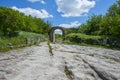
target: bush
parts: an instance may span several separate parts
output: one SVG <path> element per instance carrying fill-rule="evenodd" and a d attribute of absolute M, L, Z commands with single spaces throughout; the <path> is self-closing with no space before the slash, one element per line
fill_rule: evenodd
<path fill-rule="evenodd" d="M 69 34 L 65 37 L 71 41 L 79 43 L 85 42 L 86 43 L 95 43 L 93 42 L 97 43 L 95 41 L 102 38 L 101 36 L 94 36 L 88 35 L 77 33 L 73 33 Z"/>
<path fill-rule="evenodd" d="M 22 32 L 17 32 L 19 33 L 18 36 L 14 37 L 3 37 L 5 36 L 0 37 L 0 51 L 7 51 L 11 49 L 9 48 L 18 48 L 31 45 L 36 44 L 37 44 L 41 41 L 44 41 L 43 37 L 44 39 L 44 36 L 43 35 L 29 32 L 25 32 L 21 31 Z M 26 37 L 30 39 L 29 45 L 27 42 L 26 44 L 26 38 L 25 40 Z M 35 39 L 38 37 L 43 38 L 39 40 L 37 40 Z"/>
<path fill-rule="evenodd" d="M 106 37 L 98 36 L 94 36 L 88 35 L 77 33 L 72 33 L 70 34 L 69 34 L 66 36 L 67 42 L 70 41 L 69 44 L 70 42 L 75 43 L 81 43 L 79 44 L 83 43 L 93 45 L 99 45 L 109 47 L 111 48 L 116 47 L 120 47 L 120 41 L 118 39 L 114 38 Z"/>

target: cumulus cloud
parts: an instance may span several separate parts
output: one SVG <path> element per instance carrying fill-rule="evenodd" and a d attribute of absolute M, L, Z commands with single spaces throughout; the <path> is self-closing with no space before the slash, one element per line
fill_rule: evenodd
<path fill-rule="evenodd" d="M 59 26 L 66 28 L 75 28 L 81 25 L 81 23 L 77 21 L 73 21 L 75 22 L 71 22 L 70 24 L 60 24 Z M 62 31 L 58 29 L 56 29 L 55 32 L 55 34 L 62 34 Z"/>
<path fill-rule="evenodd" d="M 89 10 L 95 6 L 95 0 L 56 0 L 56 3 L 58 7 L 57 11 L 63 14 L 61 15 L 64 17 L 77 17 L 82 15 L 86 15 L 89 11 Z"/>
<path fill-rule="evenodd" d="M 52 18 L 53 16 L 48 13 L 45 9 L 38 10 L 30 8 L 18 8 L 14 6 L 13 5 L 12 9 L 17 10 L 20 12 L 21 12 L 28 16 L 29 15 L 30 15 L 34 17 L 41 18 Z"/>
<path fill-rule="evenodd" d="M 75 22 L 71 22 L 70 24 L 60 24 L 59 26 L 66 28 L 75 28 L 81 25 L 81 23 L 77 21 L 73 21 Z"/>
<path fill-rule="evenodd" d="M 34 3 L 35 2 L 39 2 L 43 4 L 45 4 L 47 3 L 43 0 L 27 0 L 30 2 Z"/>
<path fill-rule="evenodd" d="M 57 34 L 62 34 L 62 31 L 58 29 L 56 29 L 54 33 Z"/>

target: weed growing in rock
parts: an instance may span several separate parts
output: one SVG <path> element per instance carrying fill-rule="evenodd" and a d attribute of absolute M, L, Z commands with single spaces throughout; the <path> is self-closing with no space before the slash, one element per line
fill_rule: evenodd
<path fill-rule="evenodd" d="M 69 80 L 72 80 L 70 71 L 69 70 L 67 66 L 65 66 L 65 71 L 64 69 L 66 76 L 67 76 Z"/>
<path fill-rule="evenodd" d="M 48 40 L 48 44 L 47 42 L 49 49 L 50 55 L 53 56 L 52 48 L 49 41 Z"/>

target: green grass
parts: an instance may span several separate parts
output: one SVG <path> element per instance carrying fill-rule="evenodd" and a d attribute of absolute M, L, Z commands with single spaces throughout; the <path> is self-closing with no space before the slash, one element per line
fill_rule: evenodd
<path fill-rule="evenodd" d="M 25 37 L 27 37 L 31 39 L 33 39 L 38 36 L 42 36 L 43 38 L 43 35 L 29 32 L 26 32 L 20 31 L 18 36 L 9 38 L 9 37 L 0 36 L 0 52 L 2 52 L 10 50 L 10 47 L 9 49 L 8 44 L 11 43 L 14 47 L 15 48 L 22 47 L 26 46 Z M 31 43 L 30 45 L 32 45 Z"/>
<path fill-rule="evenodd" d="M 50 41 L 47 42 L 49 43 L 47 43 L 49 48 L 50 56 L 53 56 L 54 55 L 52 51 L 52 48 L 50 44 Z"/>
<path fill-rule="evenodd" d="M 68 37 L 73 37 L 77 36 L 78 38 L 87 39 L 101 39 L 103 37 L 99 36 L 96 36 L 88 35 L 80 33 L 71 33 L 66 36 Z"/>
<path fill-rule="evenodd" d="M 65 70 L 64 71 L 69 80 L 72 80 L 71 74 L 67 66 L 65 66 Z"/>
<path fill-rule="evenodd" d="M 71 33 L 67 35 L 66 36 L 66 41 L 65 39 L 64 43 L 74 45 L 87 46 L 97 47 L 104 48 L 108 48 L 118 50 L 120 50 L 120 47 L 114 45 L 114 46 L 110 44 L 108 45 L 104 45 L 101 43 L 99 42 L 104 41 L 102 40 L 108 37 L 104 36 L 98 36 L 88 35 L 80 33 Z"/>
<path fill-rule="evenodd" d="M 93 47 L 102 48 L 108 48 L 108 47 L 100 45 L 95 45 L 84 43 L 80 43 L 72 42 L 69 40 L 65 40 L 63 43 L 65 44 L 72 45 L 85 46 Z"/>
<path fill-rule="evenodd" d="M 63 43 L 65 44 L 72 45 L 85 46 L 90 47 L 103 48 L 116 50 L 120 50 L 120 47 L 113 47 L 115 46 L 111 47 L 113 46 L 108 47 L 110 46 L 97 45 L 93 44 L 81 43 L 73 42 L 69 40 L 65 40 Z"/>
<path fill-rule="evenodd" d="M 26 37 L 33 38 L 37 36 L 41 36 L 44 37 L 42 36 L 44 35 L 35 33 L 29 32 L 25 32 L 21 31 L 20 33 L 19 31 L 19 36 L 22 37 Z"/>

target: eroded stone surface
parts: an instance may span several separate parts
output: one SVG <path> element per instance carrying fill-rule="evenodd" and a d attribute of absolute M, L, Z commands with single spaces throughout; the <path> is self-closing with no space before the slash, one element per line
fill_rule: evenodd
<path fill-rule="evenodd" d="M 120 80 L 120 51 L 116 50 L 104 49 L 91 47 L 79 46 L 74 45 L 56 44 L 51 44 L 53 53 L 55 55 L 51 56 L 50 55 L 48 46 L 46 42 L 44 42 L 37 46 L 33 46 L 29 47 L 23 49 L 15 50 L 5 53 L 0 53 L 0 80 L 70 80 L 66 75 L 65 71 L 65 67 L 66 65 L 70 72 L 71 80 Z"/>

